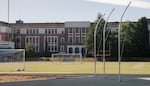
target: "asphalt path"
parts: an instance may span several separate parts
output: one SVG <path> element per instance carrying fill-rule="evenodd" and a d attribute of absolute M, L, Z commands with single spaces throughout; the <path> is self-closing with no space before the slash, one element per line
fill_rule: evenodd
<path fill-rule="evenodd" d="M 103 79 L 103 75 L 97 75 L 97 77 L 96 77 L 92 75 L 75 75 L 80 77 L 76 78 L 72 78 L 64 79 L 60 78 L 62 79 L 56 79 L 40 80 L 26 81 L 14 82 L 0 83 L 0 86 L 150 86 L 150 75 L 122 75 L 121 78 L 121 82 L 118 82 L 117 75 L 108 75 L 104 78 Z"/>

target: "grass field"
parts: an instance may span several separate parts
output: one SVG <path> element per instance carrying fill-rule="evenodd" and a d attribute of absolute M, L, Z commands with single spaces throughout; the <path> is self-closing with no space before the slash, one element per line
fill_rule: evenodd
<path fill-rule="evenodd" d="M 81 63 L 77 62 L 26 62 L 25 65 L 25 71 L 17 71 L 17 69 L 22 68 L 23 63 L 17 63 L 13 62 L 15 63 L 0 63 L 0 74 L 4 74 L 9 73 L 7 74 L 20 73 L 26 74 L 35 73 L 42 73 L 59 74 L 93 74 L 94 72 L 94 62 L 85 62 Z M 121 65 L 121 74 L 150 74 L 150 62 L 122 62 Z M 118 63 L 116 62 L 106 62 L 106 74 L 118 74 Z M 101 62 L 97 62 L 97 73 L 99 74 L 103 74 L 103 63 Z"/>

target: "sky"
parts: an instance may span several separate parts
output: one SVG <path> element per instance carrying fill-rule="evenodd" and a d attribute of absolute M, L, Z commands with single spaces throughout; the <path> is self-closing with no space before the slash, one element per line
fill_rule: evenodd
<path fill-rule="evenodd" d="M 128 21 L 126 20 L 132 21 L 136 21 L 140 18 L 144 16 L 148 18 L 150 18 L 150 0 L 10 0 L 10 16 L 9 22 L 13 23 L 17 20 L 20 19 L 27 23 L 32 22 L 43 22 L 41 23 L 48 22 L 56 22 L 75 21 L 90 21 L 92 22 L 97 19 L 96 18 L 99 13 L 102 14 L 107 14 L 103 17 L 106 19 L 108 15 L 113 8 L 115 8 L 115 10 L 112 14 L 112 15 L 108 21 L 115 22 L 115 21 L 119 21 L 122 14 L 126 6 L 129 2 L 130 1 L 132 1 L 131 5 L 124 16 L 123 21 Z M 7 0 L 0 0 L 0 21 L 3 21 L 7 22 L 8 20 L 8 7 Z"/>

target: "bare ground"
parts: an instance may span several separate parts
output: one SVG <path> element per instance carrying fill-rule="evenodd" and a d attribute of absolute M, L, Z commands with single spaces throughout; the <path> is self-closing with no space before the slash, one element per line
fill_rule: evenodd
<path fill-rule="evenodd" d="M 5 82 L 9 82 L 22 81 L 36 80 L 40 80 L 51 79 L 56 79 L 69 78 L 74 78 L 78 76 L 74 76 L 62 75 L 0 75 L 0 83 Z"/>

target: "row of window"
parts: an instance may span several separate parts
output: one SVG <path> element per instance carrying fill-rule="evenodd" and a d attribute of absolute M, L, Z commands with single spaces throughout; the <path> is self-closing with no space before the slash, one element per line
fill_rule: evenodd
<path fill-rule="evenodd" d="M 29 34 L 39 34 L 39 29 L 26 29 L 26 33 Z M 45 29 L 45 34 L 58 34 L 58 33 L 57 29 Z M 20 29 L 16 29 L 15 32 L 15 34 L 20 34 Z M 61 34 L 64 34 L 64 31 L 62 31 Z"/>
<path fill-rule="evenodd" d="M 58 42 L 58 37 L 56 36 L 47 36 L 46 38 L 45 36 L 45 41 L 49 43 L 50 44 L 57 44 Z"/>
<path fill-rule="evenodd" d="M 26 32 L 28 34 L 38 34 L 39 32 L 39 30 L 37 29 L 27 29 Z"/>
<path fill-rule="evenodd" d="M 69 33 L 73 33 L 73 29 L 75 32 L 76 33 L 81 33 L 79 32 L 86 33 L 86 29 L 88 28 L 69 28 L 68 27 Z M 26 33 L 29 34 L 39 34 L 39 29 L 26 29 Z M 45 34 L 58 34 L 58 33 L 57 29 L 45 29 Z M 20 34 L 20 29 L 16 29 L 15 32 L 16 34 Z M 64 31 L 62 31 L 61 34 L 64 34 Z"/>
<path fill-rule="evenodd" d="M 51 52 L 57 52 L 58 50 L 58 46 L 48 46 L 48 51 Z M 39 47 L 40 46 L 36 45 L 33 44 L 35 48 L 35 52 L 39 52 Z M 60 51 L 63 52 L 64 52 L 64 46 L 60 46 Z M 26 45 L 28 45 L 27 43 Z"/>
<path fill-rule="evenodd" d="M 80 37 L 75 37 L 75 39 L 72 38 L 74 37 L 68 37 L 68 42 L 70 43 L 74 43 L 72 42 L 78 43 L 82 42 L 83 44 L 83 42 L 85 38 L 86 37 L 82 37 L 81 41 L 80 42 Z"/>
<path fill-rule="evenodd" d="M 45 29 L 45 34 L 57 34 L 57 29 Z"/>
<path fill-rule="evenodd" d="M 56 36 L 47 36 L 49 37 L 45 37 L 45 41 L 46 41 L 50 44 L 57 44 L 58 42 L 58 37 Z M 31 36 L 33 37 L 29 36 L 27 37 L 26 38 L 26 43 L 37 43 L 38 45 L 39 41 L 39 37 L 35 36 Z M 71 43 L 76 42 L 74 43 L 79 43 L 84 41 L 85 37 L 82 37 L 81 41 L 80 42 L 80 37 L 75 37 L 74 41 L 73 38 L 74 37 L 68 37 L 68 42 Z M 64 43 L 65 41 L 64 37 L 61 37 L 61 43 Z M 17 37 L 16 40 L 16 42 L 20 42 L 20 38 Z"/>
<path fill-rule="evenodd" d="M 26 43 L 37 43 L 38 45 L 39 41 L 39 37 L 35 36 L 30 36 L 26 37 Z M 50 45 L 51 43 L 56 44 L 58 43 L 58 37 L 56 36 L 47 36 L 49 37 L 44 37 L 46 38 L 45 41 L 47 40 L 47 41 Z M 20 39 L 20 37 L 16 37 L 16 41 L 18 44 L 21 40 Z M 61 43 L 64 43 L 65 39 L 64 41 L 64 37 L 61 37 Z"/>
<path fill-rule="evenodd" d="M 74 52 L 73 52 L 73 48 L 71 46 L 69 49 L 69 53 L 80 53 L 80 52 L 83 53 L 85 52 L 85 49 L 83 48 L 82 47 L 80 51 L 79 48 L 80 47 L 76 47 L 74 50 Z"/>
<path fill-rule="evenodd" d="M 26 43 L 35 43 L 33 44 L 37 43 L 38 45 L 39 41 L 39 37 L 34 36 L 30 37 L 31 36 L 27 37 L 26 38 Z"/>
<path fill-rule="evenodd" d="M 48 50 L 51 52 L 57 52 L 58 50 L 58 46 L 48 46 Z"/>
<path fill-rule="evenodd" d="M 35 36 L 28 36 L 25 38 L 26 44 L 26 45 L 31 44 L 33 44 L 35 48 L 35 52 L 39 52 L 39 37 Z"/>
<path fill-rule="evenodd" d="M 58 46 L 48 45 L 48 51 L 51 52 L 58 52 Z M 64 49 L 64 46 L 60 46 L 60 51 L 62 52 L 66 51 Z"/>
<path fill-rule="evenodd" d="M 73 53 L 73 48 L 69 48 L 69 53 Z M 75 48 L 75 53 L 79 53 L 79 48 Z"/>
<path fill-rule="evenodd" d="M 68 32 L 70 33 L 74 33 L 73 32 L 74 29 L 75 33 L 79 33 L 81 30 L 82 33 L 86 33 L 86 29 L 88 28 L 68 28 Z"/>
<path fill-rule="evenodd" d="M 45 29 L 45 34 L 58 34 L 57 29 Z M 39 34 L 39 30 L 37 29 L 27 29 L 26 32 L 28 34 Z M 16 34 L 20 34 L 20 29 L 16 29 L 15 32 Z M 60 32 L 63 34 L 64 34 L 64 31 Z"/>

